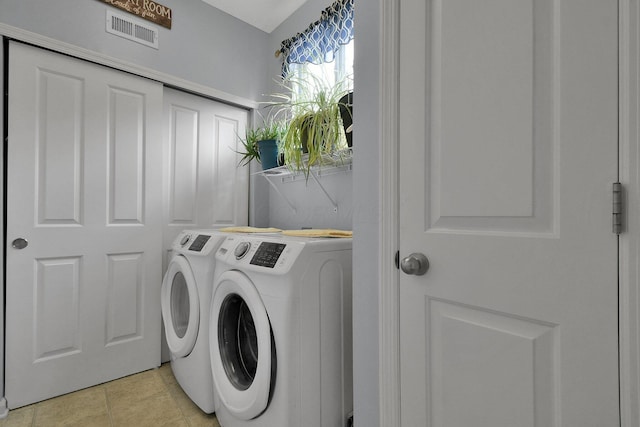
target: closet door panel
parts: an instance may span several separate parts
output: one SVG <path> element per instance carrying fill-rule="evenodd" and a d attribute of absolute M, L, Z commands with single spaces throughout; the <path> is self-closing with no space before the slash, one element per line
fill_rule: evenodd
<path fill-rule="evenodd" d="M 12 42 L 9 48 L 9 102 L 7 192 L 7 240 L 22 243 L 8 249 L 6 276 L 6 397 L 11 409 L 155 367 L 160 364 L 160 297 L 162 247 L 162 147 L 161 124 L 162 86 L 155 82 L 40 49 Z"/>
<path fill-rule="evenodd" d="M 240 138 L 244 137 L 248 121 L 248 111 L 240 108 L 176 90 L 164 88 L 165 157 L 165 209 L 164 248 L 168 259 L 172 242 L 181 230 L 189 228 L 217 228 L 234 225 L 246 225 L 248 221 L 248 196 L 249 167 L 238 166 L 242 156 L 237 153 L 241 148 Z"/>

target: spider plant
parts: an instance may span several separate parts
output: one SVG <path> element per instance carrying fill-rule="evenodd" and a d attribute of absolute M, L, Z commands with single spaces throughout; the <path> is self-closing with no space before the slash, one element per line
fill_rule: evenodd
<path fill-rule="evenodd" d="M 245 166 L 254 160 L 260 163 L 262 162 L 260 151 L 260 146 L 261 142 L 270 140 L 281 141 L 282 137 L 286 131 L 286 123 L 271 118 L 265 119 L 261 118 L 263 125 L 255 128 L 247 128 L 244 139 L 240 138 L 242 145 L 242 151 L 235 151 L 242 156 L 238 166 Z"/>
<path fill-rule="evenodd" d="M 326 80 L 310 73 L 302 73 L 300 76 L 290 75 L 278 83 L 284 91 L 270 95 L 273 101 L 266 102 L 276 109 L 272 115 L 288 122 L 288 128 L 282 139 L 282 148 L 286 164 L 295 170 L 302 171 L 308 176 L 311 166 L 319 166 L 335 162 L 333 155 L 341 150 L 347 148 L 342 119 L 340 114 L 341 98 L 348 93 L 347 79 L 340 79 L 334 84 L 327 84 Z"/>

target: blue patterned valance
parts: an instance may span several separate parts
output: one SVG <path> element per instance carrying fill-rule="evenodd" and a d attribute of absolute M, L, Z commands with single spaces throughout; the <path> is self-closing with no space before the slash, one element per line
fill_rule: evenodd
<path fill-rule="evenodd" d="M 335 53 L 341 46 L 349 43 L 354 38 L 353 13 L 353 0 L 337 0 L 329 7 L 322 11 L 321 18 L 310 25 L 307 29 L 291 38 L 281 42 L 281 49 L 277 52 L 283 54 L 283 76 L 288 73 L 289 64 L 296 63 L 301 64 L 306 62 L 317 64 L 332 62 L 335 58 Z"/>

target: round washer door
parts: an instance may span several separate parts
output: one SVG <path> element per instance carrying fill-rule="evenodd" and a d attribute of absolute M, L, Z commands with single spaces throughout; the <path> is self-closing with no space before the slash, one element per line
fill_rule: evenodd
<path fill-rule="evenodd" d="M 271 328 L 266 309 L 256 288 L 248 277 L 237 271 L 226 271 L 217 280 L 211 305 L 210 328 L 210 348 L 213 379 L 221 402 L 237 419 L 250 420 L 261 414 L 268 406 L 274 365 Z"/>
<path fill-rule="evenodd" d="M 178 255 L 172 259 L 163 280 L 161 291 L 161 307 L 167 342 L 170 352 L 176 357 L 184 357 L 191 353 L 196 341 L 199 325 L 199 300 L 196 282 L 190 266 L 184 256 Z"/>

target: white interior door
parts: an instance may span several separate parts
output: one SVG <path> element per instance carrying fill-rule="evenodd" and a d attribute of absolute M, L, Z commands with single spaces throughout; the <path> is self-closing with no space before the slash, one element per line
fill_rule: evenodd
<path fill-rule="evenodd" d="M 157 366 L 160 361 L 160 299 L 161 269 L 162 137 L 161 132 L 162 86 L 152 81 L 17 43 L 11 43 L 9 51 L 9 122 L 7 195 L 6 346 L 6 395 L 9 407 L 13 408 Z M 24 249 L 11 248 L 12 241 L 19 238 L 29 241 Z"/>
<path fill-rule="evenodd" d="M 611 231 L 611 186 L 617 176 L 617 27 L 617 0 L 401 0 L 400 157 L 400 254 L 425 253 L 431 268 L 422 276 L 400 273 L 401 375 L 401 417 L 403 426 L 466 427 L 598 427 L 619 425 L 617 293 L 617 238 Z"/>
<path fill-rule="evenodd" d="M 198 96 L 171 89 L 164 89 L 164 116 L 167 176 L 166 197 L 166 215 L 164 235 L 164 249 L 170 250 L 172 242 L 181 230 L 189 228 L 217 228 L 234 225 L 246 225 L 248 220 L 248 189 L 249 167 L 238 167 L 240 156 L 236 153 L 241 150 L 240 139 L 244 137 L 248 119 L 248 111 Z"/>

